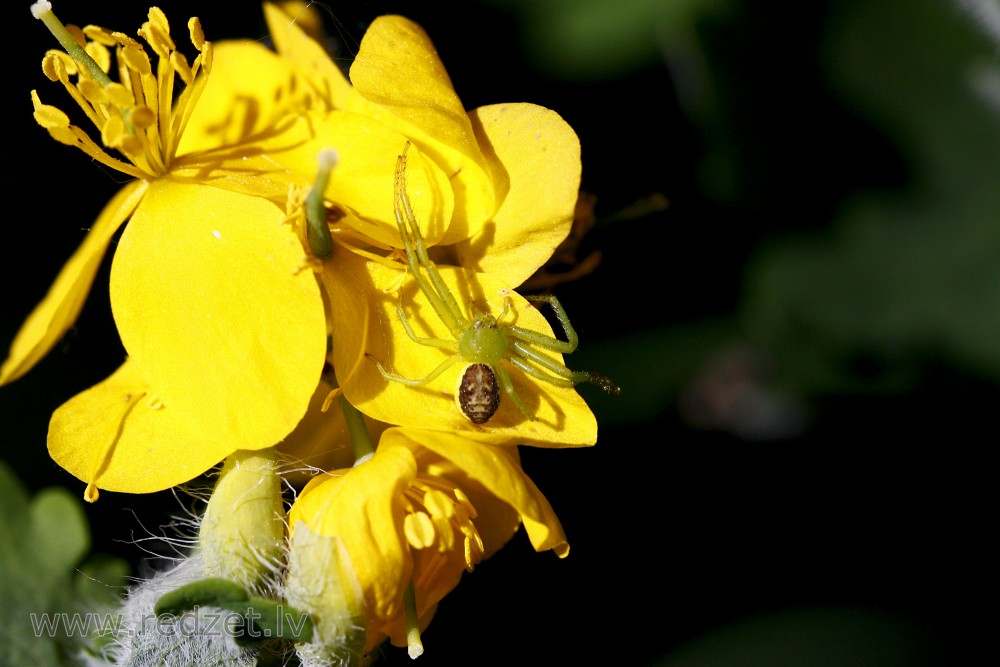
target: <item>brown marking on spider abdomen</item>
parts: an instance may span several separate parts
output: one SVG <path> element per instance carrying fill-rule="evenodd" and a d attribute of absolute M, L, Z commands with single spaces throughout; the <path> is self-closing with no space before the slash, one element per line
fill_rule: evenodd
<path fill-rule="evenodd" d="M 472 422 L 476 424 L 483 424 L 491 418 L 498 408 L 500 400 L 500 390 L 495 373 L 490 366 L 484 363 L 474 363 L 467 366 L 461 377 L 456 395 L 457 402 L 464 415 Z"/>

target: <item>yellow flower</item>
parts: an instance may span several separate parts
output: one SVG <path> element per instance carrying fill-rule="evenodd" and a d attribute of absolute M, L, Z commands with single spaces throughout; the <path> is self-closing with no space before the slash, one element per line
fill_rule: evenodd
<path fill-rule="evenodd" d="M 235 451 L 268 448 L 289 434 L 305 413 L 317 386 L 331 328 L 334 336 L 334 364 L 346 395 L 368 414 L 385 422 L 455 430 L 454 408 L 435 387 L 404 391 L 385 382 L 366 352 L 391 340 L 382 362 L 400 371 L 420 367 L 437 353 L 406 341 L 387 290 L 403 271 L 393 195 L 393 164 L 406 141 L 413 141 L 408 179 L 415 216 L 428 242 L 461 266 L 451 273 L 487 290 L 480 308 L 502 287 L 517 285 L 538 268 L 569 230 L 580 177 L 579 144 L 571 128 L 552 111 L 528 104 L 498 105 L 465 112 L 429 39 L 418 26 L 398 16 L 379 18 L 365 35 L 348 84 L 319 46 L 279 9 L 264 6 L 280 56 L 253 42 L 225 43 L 215 50 L 192 19 L 191 40 L 203 53 L 190 69 L 174 48 L 165 17 L 155 8 L 140 33 L 161 59 L 154 69 L 131 38 L 88 26 L 88 48 L 107 69 L 112 46 L 126 82 L 105 94 L 86 68 L 76 68 L 77 84 L 70 84 L 73 61 L 51 54 L 45 64 L 89 113 L 105 141 L 130 158 L 128 163 L 113 158 L 55 108 L 36 102 L 36 117 L 56 138 L 78 146 L 102 162 L 138 178 L 113 199 L 15 341 L 0 377 L 6 383 L 29 369 L 73 323 L 113 232 L 131 216 L 115 254 L 111 277 L 112 310 L 129 358 L 125 369 L 60 408 L 50 430 L 49 447 L 55 460 L 95 488 L 142 492 L 178 484 Z M 538 412 L 540 420 L 522 425 L 500 413 L 488 442 L 570 445 L 592 444 L 597 437 L 593 415 L 575 392 L 520 379 L 518 389 Z M 301 205 L 315 177 L 317 153 L 333 146 L 341 156 L 325 193 L 337 251 L 321 265 L 305 249 Z M 516 299 L 515 313 L 534 329 L 551 335 L 551 329 L 525 301 Z M 166 106 L 177 75 L 187 84 L 172 112 Z M 141 476 L 152 454 L 159 457 L 156 475 Z M 181 438 L 156 438 L 158 421 Z M 310 267 L 318 273 L 330 299 L 328 310 Z M 127 431 L 144 422 L 145 440 Z M 386 398 L 370 401 L 366 395 L 380 387 Z M 79 435 L 103 433 L 100 445 Z"/>
<path fill-rule="evenodd" d="M 404 597 L 410 582 L 414 583 L 416 610 L 420 626 L 425 628 L 441 599 L 456 586 L 462 574 L 503 546 L 522 522 L 536 551 L 552 550 L 562 558 L 570 549 L 552 508 L 520 467 L 515 448 L 472 443 L 462 435 L 394 427 L 384 432 L 373 458 L 349 470 L 342 470 L 317 477 L 303 490 L 289 512 L 293 549 L 300 533 L 336 538 L 343 551 L 363 598 L 367 632 L 366 651 L 373 648 L 387 637 L 396 645 L 407 646 L 407 624 Z M 300 559 L 298 571 L 289 573 L 291 587 L 297 587 L 296 578 L 312 581 L 323 577 L 311 569 L 309 560 Z M 318 598 L 314 607 L 297 600 L 292 603 L 304 607 L 323 625 L 324 614 L 339 616 L 344 611 L 325 607 Z M 326 561 L 316 556 L 317 568 Z"/>
<path fill-rule="evenodd" d="M 75 320 L 113 233 L 129 218 L 114 255 L 110 288 L 113 313 L 130 361 L 106 381 L 70 401 L 56 413 L 49 436 L 49 449 L 56 461 L 90 483 L 88 498 L 96 499 L 96 485 L 123 491 L 151 491 L 187 480 L 238 449 L 255 450 L 275 445 L 299 423 L 317 386 L 326 355 L 326 320 L 319 285 L 307 266 L 307 253 L 287 222 L 284 207 L 258 197 L 216 187 L 219 157 L 196 149 L 217 146 L 206 141 L 189 143 L 189 154 L 178 149 L 213 64 L 213 45 L 205 40 L 196 18 L 188 22 L 191 42 L 200 54 L 190 66 L 176 49 L 166 17 L 154 7 L 139 33 L 158 59 L 153 63 L 137 40 L 99 27 L 63 28 L 44 2 L 33 9 L 71 52 L 50 51 L 42 65 L 47 76 L 63 85 L 98 131 L 102 145 L 33 92 L 36 119 L 58 141 L 81 149 L 95 160 L 137 179 L 112 198 L 49 292 L 18 333 L 0 373 L 0 382 L 7 383 L 23 374 L 46 353 Z M 105 435 L 99 442 L 78 437 L 82 433 Z M 105 73 L 114 68 L 122 81 L 113 83 Z"/>

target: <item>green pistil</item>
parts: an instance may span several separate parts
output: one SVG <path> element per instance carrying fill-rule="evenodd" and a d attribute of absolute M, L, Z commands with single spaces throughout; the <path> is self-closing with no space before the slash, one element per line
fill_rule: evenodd
<path fill-rule="evenodd" d="M 337 162 L 338 158 L 336 151 L 328 148 L 320 151 L 318 158 L 319 165 L 315 182 L 306 199 L 305 209 L 307 224 L 307 236 L 310 248 L 315 256 L 320 259 L 328 259 L 333 253 L 332 239 L 327 221 L 326 209 L 324 203 L 324 197 L 331 173 Z"/>
<path fill-rule="evenodd" d="M 75 62 L 88 70 L 92 79 L 105 87 L 112 83 L 109 77 L 77 41 L 60 20 L 52 12 L 51 3 L 44 0 L 40 0 L 31 6 L 32 13 L 37 19 L 41 20 L 60 44 Z"/>
<path fill-rule="evenodd" d="M 370 436 L 362 414 L 341 393 L 337 398 L 343 412 L 348 429 L 355 455 L 355 465 L 366 461 L 374 454 L 375 448 Z"/>

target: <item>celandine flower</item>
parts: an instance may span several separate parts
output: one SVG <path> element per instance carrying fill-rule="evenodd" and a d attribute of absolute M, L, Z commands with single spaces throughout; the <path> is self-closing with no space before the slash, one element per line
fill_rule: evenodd
<path fill-rule="evenodd" d="M 406 142 L 412 141 L 408 184 L 415 220 L 440 261 L 463 265 L 443 270 L 450 280 L 475 287 L 464 306 L 499 310 L 497 296 L 535 271 L 568 232 L 580 177 L 579 146 L 575 134 L 557 114 L 530 104 L 487 107 L 466 114 L 429 39 L 418 26 L 400 17 L 383 17 L 372 24 L 351 70 L 352 88 L 320 48 L 277 8 L 265 6 L 276 44 L 283 55 L 273 55 L 258 44 L 241 42 L 220 47 L 216 55 L 200 62 L 213 76 L 191 76 L 174 48 L 166 20 L 157 9 L 141 32 L 162 63 L 154 70 L 135 41 L 120 34 L 88 26 L 85 33 L 99 61 L 111 62 L 107 47 L 115 45 L 123 85 L 77 66 L 77 85 L 69 84 L 66 56 L 50 56 L 47 65 L 84 106 L 110 144 L 132 157 L 131 165 L 113 158 L 50 106 L 39 106 L 38 116 L 52 132 L 139 179 L 115 199 L 20 334 L 5 367 L 8 380 L 25 371 L 73 321 L 113 229 L 132 214 L 111 264 L 112 310 L 130 361 L 106 381 L 66 403 L 53 418 L 48 444 L 55 460 L 89 484 L 88 497 L 96 497 L 96 488 L 135 492 L 158 490 L 189 479 L 236 450 L 266 448 L 286 438 L 314 397 L 330 331 L 333 337 L 333 363 L 346 396 L 369 415 L 386 422 L 442 430 L 469 430 L 455 413 L 448 393 L 433 385 L 415 390 L 386 382 L 374 362 L 418 376 L 438 351 L 410 344 L 393 308 L 406 295 L 386 296 L 403 282 L 402 245 L 395 219 L 393 164 Z M 530 423 L 502 409 L 485 440 L 561 446 L 588 445 L 597 439 L 595 418 L 574 390 L 517 378 L 517 391 L 540 418 Z M 307 250 L 302 207 L 317 172 L 316 156 L 332 145 L 341 157 L 322 193 L 336 252 L 322 263 Z M 512 295 L 511 317 L 546 335 L 549 325 L 524 301 Z M 189 81 L 172 113 L 164 101 L 176 70 Z M 192 42 L 216 54 L 192 20 Z M 313 274 L 318 273 L 329 297 L 327 309 Z M 234 116 L 233 99 L 250 101 Z"/>
<path fill-rule="evenodd" d="M 290 604 L 310 612 L 317 627 L 323 627 L 327 616 L 338 621 L 352 616 L 340 596 L 330 605 L 324 596 L 359 590 L 362 602 L 366 652 L 388 637 L 394 645 L 415 647 L 419 629 L 427 626 L 440 600 L 455 587 L 461 576 L 508 541 L 522 522 L 536 551 L 552 550 L 562 558 L 570 549 L 552 508 L 520 467 L 516 449 L 472 442 L 457 434 L 391 427 L 383 433 L 374 457 L 348 470 L 341 470 L 315 478 L 301 493 L 288 514 L 292 532 L 290 561 L 295 560 L 286 580 Z M 331 561 L 338 563 L 336 582 L 343 582 L 330 591 L 301 583 L 323 581 L 323 571 Z M 300 539 L 305 541 L 313 555 L 294 556 Z M 321 550 L 312 536 L 332 538 Z M 412 600 L 406 600 L 412 581 Z"/>
<path fill-rule="evenodd" d="M 326 351 L 326 323 L 319 286 L 311 272 L 302 270 L 309 260 L 294 231 L 287 225 L 285 208 L 261 198 L 219 188 L 217 158 L 195 150 L 182 155 L 177 149 L 213 65 L 212 50 L 195 18 L 188 23 L 192 44 L 202 52 L 191 66 L 176 49 L 164 14 L 154 7 L 139 33 L 158 59 L 154 65 L 138 40 L 96 26 L 63 28 L 44 1 L 32 8 L 70 52 L 49 52 L 42 67 L 51 80 L 61 82 L 100 134 L 101 146 L 57 108 L 44 104 L 34 92 L 35 118 L 56 140 L 78 147 L 99 162 L 137 178 L 113 198 L 17 336 L 0 373 L 0 383 L 18 378 L 45 354 L 76 318 L 110 238 L 126 219 L 131 218 L 119 242 L 112 267 L 110 291 L 114 318 L 130 359 L 118 373 L 61 408 L 50 430 L 49 447 L 54 459 L 89 484 L 87 497 L 94 500 L 97 488 L 141 492 L 165 488 L 192 478 L 237 449 L 259 449 L 277 444 L 300 421 L 317 386 Z M 105 435 L 96 441 L 80 439 L 81 431 Z M 107 77 L 113 62 L 121 77 L 118 83 Z"/>

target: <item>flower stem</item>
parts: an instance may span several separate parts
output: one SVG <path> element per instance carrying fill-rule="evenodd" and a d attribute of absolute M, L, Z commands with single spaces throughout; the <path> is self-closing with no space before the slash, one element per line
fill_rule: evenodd
<path fill-rule="evenodd" d="M 32 14 L 45 25 L 71 58 L 79 65 L 87 69 L 92 79 L 106 87 L 112 83 L 109 77 L 76 40 L 66 27 L 52 12 L 51 3 L 45 0 L 40 0 L 31 6 Z"/>
<path fill-rule="evenodd" d="M 362 414 L 348 401 L 344 395 L 340 394 L 337 398 L 343 412 L 355 454 L 355 466 L 366 461 L 374 454 L 375 448 L 370 436 Z"/>

